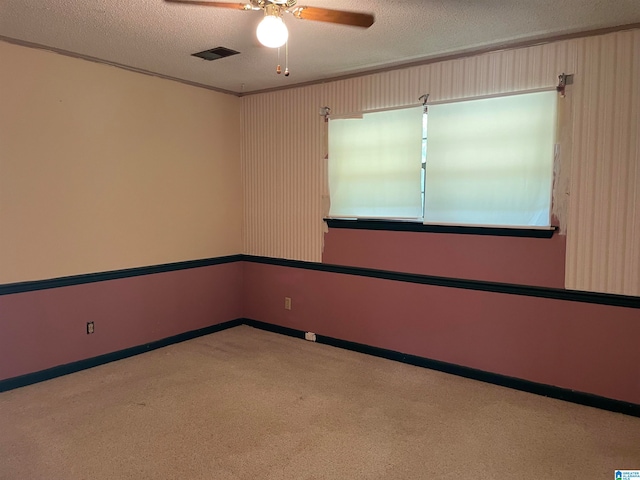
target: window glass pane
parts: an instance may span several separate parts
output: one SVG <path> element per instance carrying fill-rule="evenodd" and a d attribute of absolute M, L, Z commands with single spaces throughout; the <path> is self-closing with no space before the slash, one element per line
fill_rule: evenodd
<path fill-rule="evenodd" d="M 438 224 L 514 226 L 549 226 L 554 152 L 557 93 L 550 91 L 429 106 L 429 124 L 427 150 L 424 222 Z"/>
<path fill-rule="evenodd" d="M 413 218 L 418 219 L 422 217 L 421 173 L 422 169 L 422 107 L 368 113 L 357 119 L 330 119 L 329 124 L 329 181 L 331 205 L 330 216 L 335 217 Z"/>

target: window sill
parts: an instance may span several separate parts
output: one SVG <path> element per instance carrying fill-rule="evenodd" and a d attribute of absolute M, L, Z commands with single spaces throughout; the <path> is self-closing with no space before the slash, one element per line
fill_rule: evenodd
<path fill-rule="evenodd" d="M 556 230 L 553 226 L 548 229 L 520 228 L 482 227 L 470 226 L 434 225 L 426 225 L 416 222 L 385 220 L 374 220 L 368 219 L 364 220 L 340 219 L 336 219 L 326 218 L 325 220 L 330 228 L 396 231 L 439 233 L 502 236 L 538 238 L 551 238 Z"/>

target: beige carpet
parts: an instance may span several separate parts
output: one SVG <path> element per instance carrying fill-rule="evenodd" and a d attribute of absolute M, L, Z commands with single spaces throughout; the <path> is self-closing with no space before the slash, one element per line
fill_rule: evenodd
<path fill-rule="evenodd" d="M 392 479 L 613 479 L 615 469 L 640 469 L 640 419 L 584 407 L 262 331 L 242 326 L 53 380 L 0 394 L 0 479 L 76 480 L 81 479 Z"/>

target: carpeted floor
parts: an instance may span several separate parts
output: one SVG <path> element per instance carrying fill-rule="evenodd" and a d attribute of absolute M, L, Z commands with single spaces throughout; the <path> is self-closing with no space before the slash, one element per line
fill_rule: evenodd
<path fill-rule="evenodd" d="M 85 371 L 0 394 L 0 480 L 197 479 L 488 479 L 613 479 L 615 469 L 640 469 L 640 419 L 559 401 L 241 326 Z"/>

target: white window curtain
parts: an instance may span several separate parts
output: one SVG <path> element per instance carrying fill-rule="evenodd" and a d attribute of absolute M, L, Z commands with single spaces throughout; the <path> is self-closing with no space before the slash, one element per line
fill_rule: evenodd
<path fill-rule="evenodd" d="M 421 177 L 422 139 L 422 107 L 409 108 L 366 113 L 360 118 L 329 119 L 329 155 L 328 168 L 331 206 L 329 216 L 336 218 L 361 218 L 420 219 L 422 214 Z"/>
<path fill-rule="evenodd" d="M 550 210 L 552 193 L 557 93 L 553 91 L 540 92 L 428 106 L 428 113 L 424 223 L 520 227 L 546 227 L 550 225 Z"/>

